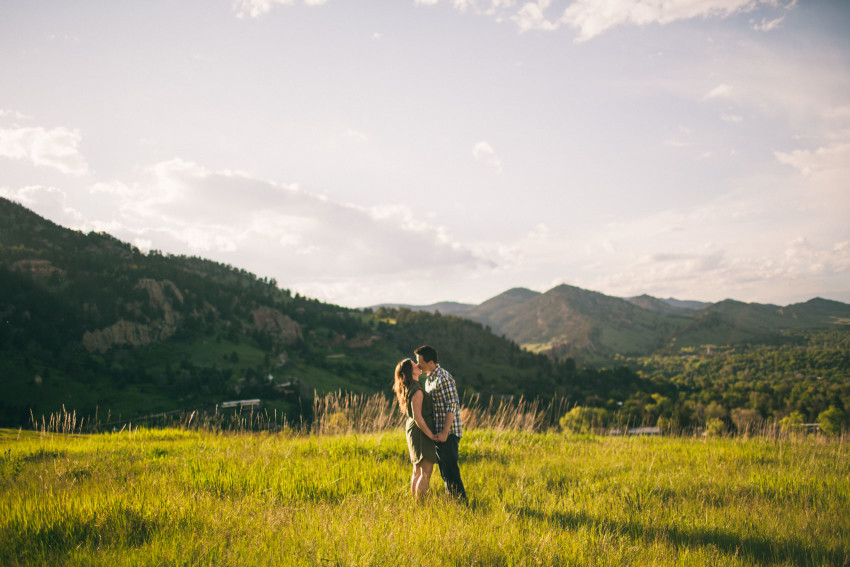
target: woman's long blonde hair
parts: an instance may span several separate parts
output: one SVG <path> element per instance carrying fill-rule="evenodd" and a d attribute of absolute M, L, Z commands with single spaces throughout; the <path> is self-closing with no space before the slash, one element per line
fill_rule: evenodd
<path fill-rule="evenodd" d="M 395 377 L 393 387 L 395 393 L 399 404 L 400 408 L 404 413 L 413 379 L 413 361 L 408 358 L 398 362 L 395 371 Z"/>

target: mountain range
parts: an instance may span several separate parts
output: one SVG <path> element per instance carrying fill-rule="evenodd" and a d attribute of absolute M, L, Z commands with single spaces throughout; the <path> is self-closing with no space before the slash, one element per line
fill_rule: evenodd
<path fill-rule="evenodd" d="M 568 285 L 560 285 L 542 293 L 523 288 L 511 289 L 477 305 L 447 302 L 420 306 L 395 306 L 415 310 L 446 313 L 479 322 L 528 350 L 560 358 L 573 358 L 588 363 L 607 363 L 618 355 L 635 356 L 705 345 L 729 345 L 743 343 L 771 343 L 780 339 L 783 332 L 837 328 L 850 328 L 850 305 L 817 297 L 806 302 L 784 306 L 742 302 L 729 299 L 716 303 L 657 298 L 646 295 L 628 298 L 614 297 Z"/>

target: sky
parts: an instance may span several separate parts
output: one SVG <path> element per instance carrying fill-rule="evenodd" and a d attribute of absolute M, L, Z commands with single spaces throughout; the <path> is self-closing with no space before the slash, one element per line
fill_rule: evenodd
<path fill-rule="evenodd" d="M 618 297 L 646 295 L 705 301 L 736 300 L 784 305 L 821 297 L 850 303 L 850 2 L 839 0 L 230 0 L 58 1 L 4 0 L 0 6 L 0 193 L 58 224 L 81 231 L 105 231 L 143 250 L 205 257 L 267 277 L 294 293 L 354 308 L 386 303 L 482 302 L 516 286 L 542 292 L 564 283 Z"/>

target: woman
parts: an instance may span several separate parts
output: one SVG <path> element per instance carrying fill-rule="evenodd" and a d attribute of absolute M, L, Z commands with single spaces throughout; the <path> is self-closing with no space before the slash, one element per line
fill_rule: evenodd
<path fill-rule="evenodd" d="M 413 471 L 411 479 L 411 493 L 415 499 L 421 498 L 427 493 L 434 464 L 438 459 L 433 429 L 433 403 L 430 395 L 425 392 L 418 379 L 422 371 L 409 357 L 399 362 L 396 368 L 393 389 L 396 394 L 401 412 L 408 418 L 406 424 L 406 434 L 410 458 L 413 465 Z"/>

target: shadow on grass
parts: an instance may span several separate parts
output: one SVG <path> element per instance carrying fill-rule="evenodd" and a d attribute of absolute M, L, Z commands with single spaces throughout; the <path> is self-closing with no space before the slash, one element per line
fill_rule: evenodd
<path fill-rule="evenodd" d="M 153 536 L 167 525 L 162 519 L 150 516 L 131 506 L 117 505 L 100 510 L 95 514 L 66 513 L 45 520 L 42 524 L 14 522 L 0 534 L 0 563 L 6 565 L 55 564 L 74 550 L 83 547 L 94 549 L 121 547 L 139 547 L 150 541 Z"/>
<path fill-rule="evenodd" d="M 850 550 L 842 546 L 830 549 L 823 546 L 810 546 L 796 538 L 778 541 L 756 536 L 741 536 L 731 531 L 718 528 L 680 528 L 673 526 L 655 526 L 633 520 L 618 521 L 592 516 L 586 513 L 569 511 L 545 512 L 526 506 L 511 508 L 512 512 L 522 517 L 543 521 L 555 527 L 566 529 L 575 529 L 587 527 L 650 541 L 667 541 L 677 547 L 713 547 L 722 552 L 731 555 L 746 556 L 758 561 L 788 563 L 796 565 L 850 565 Z"/>
<path fill-rule="evenodd" d="M 459 465 L 462 467 L 466 465 L 470 466 L 481 463 L 487 464 L 504 465 L 508 464 L 511 459 L 507 456 L 494 451 L 495 452 L 461 452 L 459 459 Z"/>

